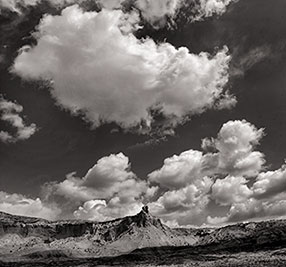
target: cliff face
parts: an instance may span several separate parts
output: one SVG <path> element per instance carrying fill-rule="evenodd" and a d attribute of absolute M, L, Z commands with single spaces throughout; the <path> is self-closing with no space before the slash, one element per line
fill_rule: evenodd
<path fill-rule="evenodd" d="M 74 221 L 66 222 L 50 222 L 45 220 L 26 217 L 17 216 L 13 216 L 8 214 L 1 213 L 0 220 L 0 237 L 9 234 L 16 234 L 24 238 L 29 237 L 37 237 L 54 239 L 58 239 L 72 237 L 78 237 L 83 235 L 89 231 L 93 231 L 93 223 L 85 222 L 78 222 Z"/>
<path fill-rule="evenodd" d="M 144 207 L 141 212 L 136 215 L 123 218 L 112 221 L 106 222 L 76 221 L 64 221 L 52 222 L 40 219 L 18 216 L 2 213 L 0 215 L 0 237 L 1 237 L 7 234 L 16 234 L 24 238 L 27 237 L 36 237 L 47 238 L 51 240 L 59 239 L 74 238 L 80 237 L 85 235 L 101 237 L 105 241 L 114 241 L 122 234 L 129 231 L 133 228 L 137 227 L 138 228 L 156 227 L 162 230 L 167 229 L 167 227 L 163 225 L 159 219 L 153 217 L 149 214 L 148 209 Z"/>

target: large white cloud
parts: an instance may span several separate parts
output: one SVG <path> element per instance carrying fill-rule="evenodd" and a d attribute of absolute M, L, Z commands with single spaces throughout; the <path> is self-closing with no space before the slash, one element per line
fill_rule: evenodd
<path fill-rule="evenodd" d="M 265 162 L 263 153 L 257 151 L 253 151 L 255 147 L 259 142 L 263 135 L 263 129 L 257 129 L 255 126 L 244 120 L 230 121 L 224 124 L 220 130 L 217 137 L 211 139 L 207 138 L 202 140 L 202 148 L 206 151 L 210 150 L 214 151 L 204 154 L 200 151 L 192 150 L 183 151 L 179 156 L 175 155 L 164 160 L 163 166 L 159 169 L 154 171 L 148 175 L 150 181 L 156 182 L 165 187 L 170 189 L 175 188 L 180 188 L 208 174 L 212 176 L 216 174 L 224 175 L 229 174 L 240 175 L 248 177 L 257 175 L 261 170 Z"/>
<path fill-rule="evenodd" d="M 29 125 L 25 124 L 22 118 L 19 114 L 23 111 L 23 107 L 20 105 L 16 103 L 9 101 L 5 99 L 0 95 L 0 119 L 8 123 L 16 129 L 16 133 L 14 134 L 10 134 L 9 132 L 1 130 L 0 133 L 0 141 L 4 142 L 5 143 L 14 143 L 18 141 L 25 140 L 29 139 L 36 131 L 37 129 L 36 125 L 33 123 Z"/>
<path fill-rule="evenodd" d="M 213 56 L 203 52 L 198 55 L 190 53 L 187 48 L 182 47 L 178 49 L 168 43 L 157 44 L 151 39 L 138 40 L 130 30 L 137 25 L 138 17 L 136 13 L 124 14 L 119 10 L 95 12 L 84 12 L 77 5 L 64 9 L 59 17 L 48 15 L 42 19 L 35 34 L 38 41 L 36 46 L 23 48 L 14 63 L 14 72 L 26 79 L 50 79 L 52 88 L 51 93 L 60 105 L 75 114 L 83 113 L 88 121 L 97 126 L 103 122 L 116 122 L 124 127 L 131 127 L 143 120 L 149 123 L 151 119 L 148 111 L 150 107 L 160 106 L 165 116 L 176 116 L 179 120 L 188 114 L 198 114 L 215 105 L 215 101 L 223 96 L 223 88 L 228 80 L 228 64 L 230 59 L 225 48 Z"/>

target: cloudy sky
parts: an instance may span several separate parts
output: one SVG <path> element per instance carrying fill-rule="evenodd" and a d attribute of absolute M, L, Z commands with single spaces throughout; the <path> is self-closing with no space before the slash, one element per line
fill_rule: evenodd
<path fill-rule="evenodd" d="M 191 226 L 220 225 L 243 221 L 282 218 L 286 216 L 286 138 L 286 29 L 285 0 L 251 0 L 7 0 L 0 1 L 0 211 L 49 219 L 84 219 L 102 221 L 137 213 L 147 203 L 151 212 L 170 226 Z"/>

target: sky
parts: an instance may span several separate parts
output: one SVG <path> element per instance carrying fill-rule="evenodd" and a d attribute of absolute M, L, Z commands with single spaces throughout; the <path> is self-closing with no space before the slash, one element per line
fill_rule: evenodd
<path fill-rule="evenodd" d="M 55 220 L 60 219 L 78 219 L 102 221 L 135 214 L 147 203 L 151 213 L 173 227 L 198 226 L 214 226 L 240 222 L 284 218 L 286 214 L 286 169 L 285 165 L 286 99 L 286 47 L 285 1 L 251 0 L 124 0 L 0 0 L 0 211 Z"/>

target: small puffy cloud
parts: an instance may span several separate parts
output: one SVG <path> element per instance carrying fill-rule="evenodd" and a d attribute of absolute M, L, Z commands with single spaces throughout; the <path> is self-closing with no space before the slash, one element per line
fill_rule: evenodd
<path fill-rule="evenodd" d="M 100 211 L 101 211 L 101 209 L 106 207 L 106 201 L 104 200 L 91 200 L 86 202 L 75 211 L 74 210 L 74 214 L 75 218 L 83 220 L 90 220 L 105 221 L 109 219 L 109 218 L 104 216 Z"/>
<path fill-rule="evenodd" d="M 232 95 L 228 92 L 226 92 L 222 97 L 222 98 L 218 100 L 215 106 L 216 109 L 219 110 L 227 109 L 231 109 L 236 106 L 237 102 L 237 101 L 236 97 Z"/>
<path fill-rule="evenodd" d="M 34 35 L 37 39 L 37 44 L 33 47 L 22 49 L 14 63 L 13 71 L 25 79 L 44 79 L 51 80 L 51 92 L 57 103 L 74 114 L 83 114 L 87 120 L 95 127 L 105 122 L 115 122 L 125 128 L 129 128 L 139 124 L 144 120 L 148 126 L 152 120 L 150 113 L 150 108 L 159 107 L 165 116 L 175 117 L 178 123 L 187 115 L 198 114 L 215 107 L 215 102 L 223 96 L 224 87 L 228 81 L 228 67 L 230 58 L 226 47 L 213 56 L 207 53 L 193 54 L 185 47 L 177 48 L 168 43 L 157 44 L 149 38 L 138 40 L 130 30 L 138 25 L 138 17 L 136 13 L 125 14 L 120 10 L 103 10 L 99 12 L 85 12 L 75 5 L 64 9 L 61 15 L 57 16 L 46 15 L 41 21 L 38 27 L 38 31 Z"/>
<path fill-rule="evenodd" d="M 74 217 L 78 219 L 92 220 L 99 221 L 107 221 L 112 219 L 117 218 L 133 215 L 139 213 L 143 206 L 143 204 L 139 201 L 132 202 L 128 203 L 122 203 L 119 197 L 113 197 L 107 204 L 105 200 L 91 200 L 86 202 L 75 211 L 74 212 Z"/>
<path fill-rule="evenodd" d="M 179 156 L 175 155 L 169 158 L 165 159 L 162 168 L 153 172 L 148 175 L 149 180 L 157 183 L 161 185 L 159 186 L 165 187 L 171 189 L 178 189 L 183 187 L 193 182 L 202 177 L 201 171 L 202 165 L 201 167 L 202 161 L 202 152 L 193 150 L 182 152 Z"/>
<path fill-rule="evenodd" d="M 203 147 L 213 147 L 217 149 L 217 153 L 206 154 L 204 161 L 205 168 L 213 172 L 229 174 L 237 176 L 255 176 L 261 171 L 262 167 L 265 162 L 264 155 L 260 152 L 253 150 L 263 136 L 263 129 L 257 129 L 255 126 L 244 120 L 238 121 L 229 121 L 223 125 L 216 139 L 208 139 L 203 141 Z"/>
<path fill-rule="evenodd" d="M 151 24 L 157 26 L 165 25 L 166 21 L 167 18 L 171 18 L 175 16 L 176 13 L 182 5 L 183 0 L 137 0 L 136 2 L 135 0 L 135 5 L 141 12 L 143 18 Z"/>
<path fill-rule="evenodd" d="M 10 124 L 10 125 L 16 129 L 16 133 L 15 134 L 11 134 L 6 131 L 0 131 L 0 141 L 4 142 L 5 143 L 14 143 L 18 141 L 25 140 L 29 139 L 36 131 L 37 129 L 35 124 L 33 123 L 30 125 L 26 125 L 23 120 L 21 116 L 18 114 L 23 111 L 23 107 L 20 105 L 4 99 L 4 98 L 0 96 L 0 119 Z"/>
<path fill-rule="evenodd" d="M 0 211 L 9 213 L 17 215 L 26 216 L 37 217 L 52 220 L 56 219 L 61 210 L 54 206 L 43 203 L 39 198 L 33 199 L 24 196 L 19 194 L 11 194 L 4 192 L 0 192 Z"/>
<path fill-rule="evenodd" d="M 237 202 L 242 202 L 246 200 L 253 194 L 252 192 L 247 185 L 246 186 L 247 181 L 244 177 L 240 177 L 228 176 L 226 178 L 222 179 L 217 179 L 215 183 L 213 184 L 212 189 L 212 197 L 218 204 L 225 205 L 230 205 Z"/>
<path fill-rule="evenodd" d="M 282 192 L 286 192 L 286 167 L 284 164 L 280 169 L 273 171 L 263 172 L 258 175 L 255 182 L 253 186 L 254 193 L 257 198 L 265 198 L 270 197 L 274 195 L 276 195 Z"/>
<path fill-rule="evenodd" d="M 99 189 L 99 190 L 113 186 L 117 182 L 122 182 L 135 176 L 132 172 L 127 169 L 131 169 L 130 168 L 129 160 L 124 154 L 120 153 L 116 155 L 113 154 L 107 157 L 102 158 L 89 170 L 84 178 L 83 186 L 93 187 Z"/>
<path fill-rule="evenodd" d="M 237 0 L 197 0 L 193 1 L 195 3 L 195 7 L 196 11 L 194 16 L 192 20 L 196 21 L 197 20 L 201 20 L 206 17 L 210 17 L 214 15 L 221 15 L 226 12 L 227 7 L 230 3 L 239 1 Z M 190 0 L 184 0 L 187 2 Z"/>

